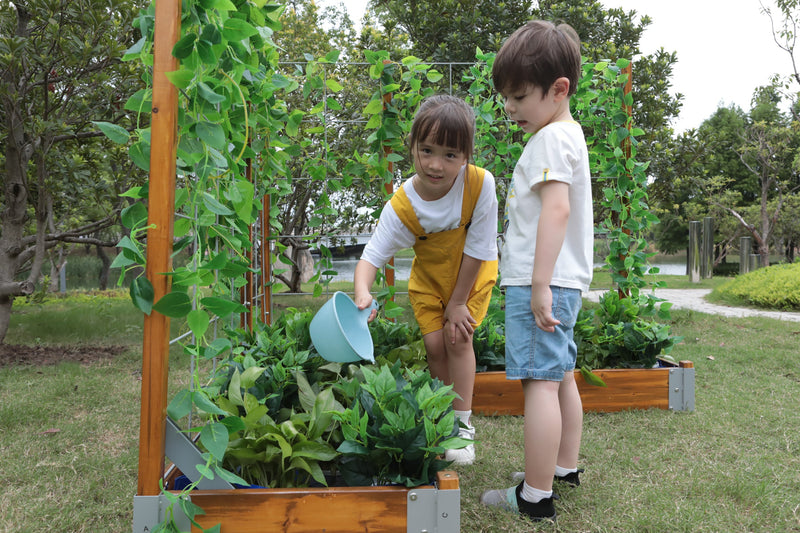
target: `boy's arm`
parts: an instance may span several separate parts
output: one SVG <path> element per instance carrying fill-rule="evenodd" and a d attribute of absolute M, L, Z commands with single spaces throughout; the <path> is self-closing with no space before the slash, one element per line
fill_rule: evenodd
<path fill-rule="evenodd" d="M 354 276 L 354 301 L 358 308 L 362 310 L 370 306 L 373 299 L 370 290 L 376 278 L 378 268 L 367 261 L 362 259 L 356 265 Z M 367 321 L 372 321 L 377 315 L 377 310 L 372 310 Z"/>
<path fill-rule="evenodd" d="M 531 308 L 535 318 L 537 326 L 544 331 L 553 332 L 559 321 L 552 316 L 552 294 L 550 287 L 555 264 L 563 243 L 570 213 L 569 194 L 569 185 L 565 183 L 556 181 L 541 183 L 538 190 L 542 203 L 542 208 L 538 223 L 532 279 Z"/>
<path fill-rule="evenodd" d="M 452 345 L 456 339 L 456 331 L 460 331 L 465 340 L 469 340 L 474 330 L 473 326 L 475 322 L 467 306 L 468 297 L 474 285 L 483 261 L 463 253 L 459 272 L 454 289 L 446 307 L 444 315 L 444 326 L 445 332 Z"/>

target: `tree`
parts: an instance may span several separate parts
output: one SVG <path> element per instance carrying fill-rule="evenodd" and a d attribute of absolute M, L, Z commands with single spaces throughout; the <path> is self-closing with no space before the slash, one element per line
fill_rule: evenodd
<path fill-rule="evenodd" d="M 132 22 L 137 0 L 55 2 L 37 0 L 0 3 L 0 157 L 4 158 L 5 178 L 0 200 L 2 204 L 0 243 L 0 343 L 6 336 L 14 297 L 30 294 L 41 274 L 47 251 L 61 242 L 112 246 L 116 243 L 97 236 L 115 224 L 122 205 L 114 193 L 130 173 L 130 163 L 121 164 L 112 176 L 111 160 L 119 157 L 119 152 L 109 151 L 95 122 L 105 125 L 122 121 L 126 114 L 122 104 L 138 85 L 136 72 L 119 60 L 126 49 L 133 44 Z M 16 279 L 27 270 L 23 280 Z"/>
<path fill-rule="evenodd" d="M 375 12 L 382 16 L 383 28 L 400 27 L 408 36 L 412 44 L 411 53 L 426 61 L 474 63 L 476 48 L 497 51 L 505 38 L 509 35 L 524 21 L 530 19 L 532 0 L 507 0 L 499 2 L 490 0 L 445 0 L 436 2 L 395 0 L 372 0 Z"/>

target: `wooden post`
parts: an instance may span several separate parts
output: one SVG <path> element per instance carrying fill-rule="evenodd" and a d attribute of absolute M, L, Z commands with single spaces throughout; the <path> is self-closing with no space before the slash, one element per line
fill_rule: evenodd
<path fill-rule="evenodd" d="M 622 69 L 622 73 L 627 75 L 627 79 L 623 91 L 623 96 L 626 96 L 632 92 L 632 64 L 630 63 Z M 622 148 L 627 161 L 631 156 L 631 141 L 629 136 L 624 140 Z M 629 118 L 627 126 L 629 131 L 631 127 L 632 107 L 623 103 L 626 113 Z M 623 197 L 621 200 L 622 207 L 627 210 L 630 206 L 627 198 Z M 629 293 L 621 289 L 618 289 L 618 294 L 620 298 L 625 298 L 629 296 Z M 630 235 L 631 231 L 626 228 L 621 229 L 625 234 Z M 627 278 L 627 271 L 623 271 L 618 273 Z M 620 259 L 626 259 L 621 255 Z M 621 221 L 617 220 L 618 224 Z"/>
<path fill-rule="evenodd" d="M 384 268 L 384 274 L 386 282 L 388 286 L 395 286 L 395 271 L 394 267 L 395 263 L 393 256 Z M 385 191 L 390 197 L 393 193 L 393 184 L 391 180 L 390 182 L 385 184 Z M 388 93 L 383 96 L 384 110 L 386 106 L 391 100 L 391 93 Z M 384 153 L 387 157 L 392 153 L 390 147 L 384 147 Z M 387 167 L 389 172 L 393 174 L 393 164 L 390 160 Z"/>
<path fill-rule="evenodd" d="M 181 0 L 159 0 L 155 7 L 155 21 L 150 173 L 148 208 L 147 261 L 145 275 L 153 285 L 155 302 L 171 291 L 171 279 L 162 273 L 171 271 L 176 163 L 177 127 L 177 91 L 164 74 L 178 69 L 178 60 L 172 56 L 172 50 L 180 35 Z M 154 310 L 144 321 L 138 480 L 137 494 L 147 496 L 160 494 L 159 481 L 163 475 L 167 396 L 170 319 Z"/>

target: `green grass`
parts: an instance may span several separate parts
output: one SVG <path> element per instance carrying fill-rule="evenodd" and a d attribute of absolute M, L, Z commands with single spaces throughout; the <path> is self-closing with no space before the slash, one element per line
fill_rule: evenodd
<path fill-rule="evenodd" d="M 693 360 L 696 368 L 696 411 L 687 413 L 656 410 L 586 415 L 580 465 L 586 469 L 579 489 L 560 489 L 559 526 L 535 525 L 509 513 L 481 507 L 477 500 L 482 490 L 509 486 L 508 473 L 522 467 L 522 419 L 518 417 L 474 417 L 478 432 L 477 463 L 457 468 L 461 482 L 461 532 L 579 531 L 584 532 L 800 532 L 800 366 L 797 353 L 800 324 L 760 318 L 727 318 L 686 311 L 673 311 L 673 332 L 686 338 L 672 353 L 676 358 Z M 136 488 L 140 391 L 140 323 L 112 304 L 103 313 L 108 329 L 98 322 L 82 327 L 79 319 L 46 334 L 36 330 L 49 324 L 39 315 L 86 315 L 88 308 L 61 303 L 28 308 L 15 316 L 8 342 L 23 327 L 26 338 L 61 344 L 87 340 L 130 345 L 130 349 L 117 358 L 89 365 L 70 363 L 41 367 L 13 366 L 0 369 L 0 531 L 129 532 L 132 524 L 132 503 Z M 170 363 L 170 386 L 173 390 L 188 381 L 189 365 L 187 357 L 173 353 Z"/>

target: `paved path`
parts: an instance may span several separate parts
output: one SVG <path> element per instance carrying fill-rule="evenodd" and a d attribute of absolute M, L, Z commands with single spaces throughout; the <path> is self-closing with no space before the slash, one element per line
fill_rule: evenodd
<path fill-rule="evenodd" d="M 714 304 L 706 301 L 705 296 L 710 293 L 711 289 L 656 289 L 655 293 L 657 297 L 661 298 L 673 304 L 672 309 L 689 309 L 699 312 L 735 317 L 759 316 L 790 321 L 800 322 L 800 312 L 793 312 L 771 311 L 747 308 L 733 307 L 725 305 Z M 597 302 L 599 298 L 607 290 L 592 290 L 586 296 L 589 300 Z"/>

